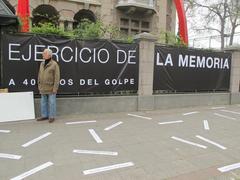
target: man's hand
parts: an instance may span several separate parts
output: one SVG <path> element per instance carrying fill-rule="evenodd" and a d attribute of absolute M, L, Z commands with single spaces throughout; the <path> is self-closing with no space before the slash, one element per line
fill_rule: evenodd
<path fill-rule="evenodd" d="M 57 91 L 55 90 L 53 90 L 53 94 L 57 94 Z"/>

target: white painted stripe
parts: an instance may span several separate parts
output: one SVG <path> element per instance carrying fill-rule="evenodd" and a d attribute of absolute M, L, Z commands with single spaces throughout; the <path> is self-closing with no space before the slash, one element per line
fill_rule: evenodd
<path fill-rule="evenodd" d="M 102 143 L 103 142 L 100 138 L 96 133 L 94 130 L 95 129 L 89 129 L 90 134 L 91 134 L 97 143 Z"/>
<path fill-rule="evenodd" d="M 174 121 L 162 122 L 157 123 L 161 125 L 169 124 L 180 123 L 184 122 L 185 121 L 179 120 L 178 121 Z"/>
<path fill-rule="evenodd" d="M 229 165 L 222 167 L 221 167 L 217 169 L 221 172 L 225 172 L 240 168 L 240 163 L 234 163 L 236 164 Z"/>
<path fill-rule="evenodd" d="M 240 113 L 238 112 L 227 110 L 221 110 L 221 111 L 230 113 L 235 114 L 236 114 L 240 115 Z"/>
<path fill-rule="evenodd" d="M 209 128 L 209 124 L 207 120 L 205 120 L 203 121 L 204 125 L 204 129 L 207 130 L 211 129 Z"/>
<path fill-rule="evenodd" d="M 17 159 L 21 159 L 22 156 L 10 154 L 0 153 L 0 158 L 14 159 L 19 160 Z"/>
<path fill-rule="evenodd" d="M 214 110 L 219 109 L 223 109 L 227 107 L 212 107 L 210 108 Z"/>
<path fill-rule="evenodd" d="M 130 116 L 141 118 L 151 120 L 152 118 L 138 115 L 132 114 L 127 114 Z"/>
<path fill-rule="evenodd" d="M 178 141 L 189 144 L 195 146 L 206 149 L 208 147 L 200 144 L 199 144 L 189 141 L 183 139 L 173 136 L 171 138 Z"/>
<path fill-rule="evenodd" d="M 120 121 L 104 129 L 106 131 L 110 130 L 115 127 L 123 123 L 123 122 Z"/>
<path fill-rule="evenodd" d="M 67 125 L 81 124 L 92 123 L 98 122 L 95 120 L 91 121 L 82 121 L 70 122 L 64 123 Z"/>
<path fill-rule="evenodd" d="M 126 162 L 128 163 L 117 164 L 109 166 L 102 167 L 88 170 L 83 171 L 83 174 L 86 175 L 93 174 L 97 173 L 111 170 L 116 169 L 127 167 L 134 166 L 134 163 L 130 162 Z"/>
<path fill-rule="evenodd" d="M 13 180 L 21 180 L 35 173 L 37 173 L 37 172 L 42 170 L 54 164 L 52 162 L 48 162 L 46 163 L 45 163 L 35 168 L 20 175 L 16 177 L 10 179 Z"/>
<path fill-rule="evenodd" d="M 214 115 L 228 119 L 235 120 L 237 119 L 235 118 L 223 115 L 218 113 L 214 113 Z"/>
<path fill-rule="evenodd" d="M 21 146 L 23 147 L 27 147 L 36 142 L 52 134 L 51 132 L 48 132 L 44 134 L 26 143 Z"/>
<path fill-rule="evenodd" d="M 184 116 L 193 114 L 200 113 L 197 111 L 193 111 L 195 112 L 190 112 L 182 114 L 184 115 Z"/>
<path fill-rule="evenodd" d="M 0 133 L 10 133 L 12 131 L 8 130 L 0 130 Z"/>
<path fill-rule="evenodd" d="M 226 150 L 227 148 L 215 142 L 210 140 L 198 135 L 196 135 L 196 137 L 204 141 L 216 146 L 220 148 L 221 149 Z"/>
<path fill-rule="evenodd" d="M 73 150 L 74 153 L 85 154 L 91 154 L 100 155 L 104 155 L 117 156 L 118 154 L 118 152 L 103 151 L 99 151 L 89 150 Z"/>

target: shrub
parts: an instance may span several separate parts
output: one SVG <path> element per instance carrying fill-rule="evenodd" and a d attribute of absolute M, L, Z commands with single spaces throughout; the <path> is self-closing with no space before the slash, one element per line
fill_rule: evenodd
<path fill-rule="evenodd" d="M 102 37 L 103 37 L 104 33 L 104 29 L 103 24 L 99 21 L 98 21 L 95 23 L 90 21 L 86 19 L 84 19 L 74 31 L 73 29 L 73 33 L 77 38 L 86 39 L 98 39 Z"/>
<path fill-rule="evenodd" d="M 45 24 L 40 23 L 39 26 L 36 26 L 32 27 L 31 32 L 41 34 L 46 34 L 61 35 L 66 35 L 66 34 L 63 30 L 58 27 L 55 26 L 51 23 L 43 23 Z"/>
<path fill-rule="evenodd" d="M 163 44 L 178 46 L 182 46 L 185 47 L 187 46 L 180 37 L 179 35 L 175 35 L 174 33 L 170 32 L 160 32 L 160 34 L 158 42 L 162 43 Z"/>

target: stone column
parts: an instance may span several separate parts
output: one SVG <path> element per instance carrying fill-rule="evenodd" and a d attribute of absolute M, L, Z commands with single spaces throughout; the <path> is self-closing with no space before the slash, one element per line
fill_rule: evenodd
<path fill-rule="evenodd" d="M 239 91 L 240 85 L 240 46 L 236 47 L 230 47 L 224 50 L 231 52 L 232 54 L 231 68 L 230 81 L 230 94 L 231 92 L 230 104 L 233 104 L 240 103 L 240 95 Z"/>
<path fill-rule="evenodd" d="M 153 110 L 154 108 L 154 97 L 152 96 L 153 88 L 153 81 L 154 61 L 154 52 L 155 42 L 157 41 L 157 37 L 152 35 L 148 33 L 140 33 L 142 34 L 138 34 L 135 38 L 139 43 L 139 74 L 138 99 L 138 109 L 141 110 Z"/>
<path fill-rule="evenodd" d="M 68 30 L 73 30 L 73 22 L 72 21 L 68 21 Z"/>
<path fill-rule="evenodd" d="M 65 30 L 64 27 L 64 21 L 62 20 L 60 21 L 59 22 L 59 28 L 63 30 Z"/>

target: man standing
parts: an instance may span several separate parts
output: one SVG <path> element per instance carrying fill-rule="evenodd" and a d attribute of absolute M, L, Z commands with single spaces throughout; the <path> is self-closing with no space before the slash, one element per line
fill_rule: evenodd
<path fill-rule="evenodd" d="M 59 85 L 60 77 L 60 72 L 58 64 L 52 58 L 52 51 L 49 49 L 45 49 L 42 55 L 44 60 L 40 65 L 38 77 L 38 88 L 41 95 L 41 118 L 37 119 L 37 121 L 49 120 L 49 123 L 51 123 L 55 120 L 56 112 L 56 96 Z"/>

